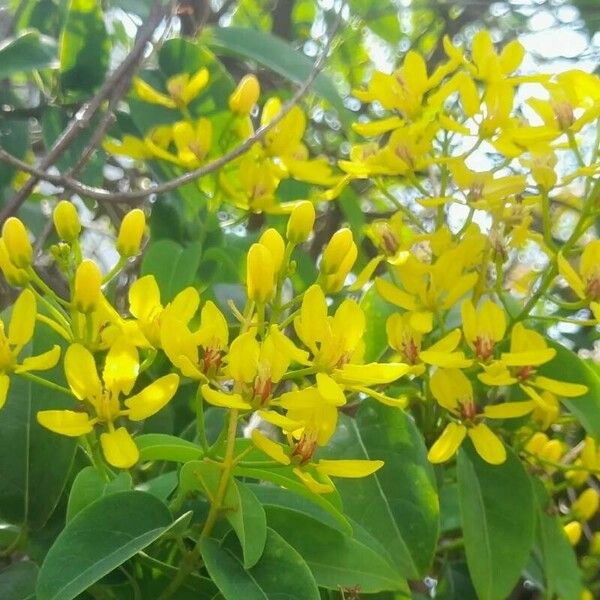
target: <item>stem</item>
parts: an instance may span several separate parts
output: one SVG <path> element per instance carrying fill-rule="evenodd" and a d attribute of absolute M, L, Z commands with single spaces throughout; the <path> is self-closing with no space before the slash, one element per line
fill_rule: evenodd
<path fill-rule="evenodd" d="M 88 457 L 92 465 L 104 479 L 108 482 L 111 480 L 111 476 L 98 450 L 98 447 L 93 432 L 84 436 L 81 436 L 80 439 Z"/>
<path fill-rule="evenodd" d="M 118 261 L 112 269 L 106 274 L 102 280 L 102 286 L 110 282 L 122 269 L 126 262 L 126 259 L 120 257 Z"/>
<path fill-rule="evenodd" d="M 282 376 L 281 381 L 302 377 L 316 373 L 317 369 L 314 367 L 305 367 L 307 368 L 300 369 L 293 371 L 289 371 Z"/>
<path fill-rule="evenodd" d="M 203 396 L 202 398 L 201 386 L 198 386 L 196 397 L 196 421 L 197 435 L 204 454 L 208 453 L 209 449 L 205 426 Z"/>
<path fill-rule="evenodd" d="M 68 331 L 67 331 L 60 325 L 53 320 L 46 316 L 39 313 L 36 315 L 36 319 L 42 323 L 44 323 L 68 342 L 71 342 L 71 337 Z"/>
<path fill-rule="evenodd" d="M 19 372 L 14 373 L 19 376 L 44 386 L 55 391 L 58 391 L 62 393 L 67 395 L 72 398 L 74 397 L 70 389 L 62 386 L 26 371 Z"/>

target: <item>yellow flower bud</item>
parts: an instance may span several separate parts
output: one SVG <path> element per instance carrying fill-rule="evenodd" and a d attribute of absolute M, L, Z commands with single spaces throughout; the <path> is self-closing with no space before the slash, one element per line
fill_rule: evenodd
<path fill-rule="evenodd" d="M 143 234 L 145 230 L 145 215 L 141 209 L 133 209 L 125 215 L 120 227 L 116 247 L 121 257 L 126 258 L 136 255 L 139 251 Z"/>
<path fill-rule="evenodd" d="M 11 286 L 18 287 L 25 287 L 30 279 L 25 271 L 17 267 L 11 262 L 4 240 L 0 237 L 0 270 L 3 274 L 6 280 Z"/>
<path fill-rule="evenodd" d="M 272 298 L 274 291 L 274 266 L 272 254 L 267 247 L 258 243 L 254 243 L 250 248 L 247 257 L 247 277 L 246 281 L 248 298 L 253 301 L 259 304 L 263 304 Z"/>
<path fill-rule="evenodd" d="M 76 207 L 70 202 L 62 199 L 56 206 L 53 213 L 53 219 L 56 230 L 60 238 L 69 243 L 71 243 L 77 239 L 81 231 L 81 226 Z"/>
<path fill-rule="evenodd" d="M 236 89 L 231 95 L 229 99 L 229 107 L 232 112 L 241 115 L 247 115 L 258 100 L 260 93 L 260 85 L 256 77 L 252 74 L 248 74 L 241 79 Z"/>
<path fill-rule="evenodd" d="M 589 589 L 587 589 L 587 588 L 583 590 L 580 597 L 580 600 L 594 600 L 594 597 L 592 593 Z"/>
<path fill-rule="evenodd" d="M 25 268 L 31 265 L 33 253 L 32 247 L 28 237 L 27 231 L 21 220 L 15 217 L 11 217 L 6 220 L 2 229 L 2 236 L 11 262 L 17 267 Z"/>
<path fill-rule="evenodd" d="M 593 535 L 589 545 L 589 551 L 591 555 L 596 556 L 600 556 L 600 532 L 595 532 Z"/>
<path fill-rule="evenodd" d="M 343 228 L 335 233 L 324 250 L 321 265 L 321 271 L 327 275 L 333 274 L 340 270 L 341 265 L 344 263 L 347 257 L 351 252 L 352 247 L 355 246 L 351 230 L 347 228 Z"/>
<path fill-rule="evenodd" d="M 97 309 L 101 296 L 102 275 L 96 263 L 91 260 L 87 259 L 81 263 L 77 269 L 74 282 L 73 303 L 76 309 L 83 313 L 90 313 Z"/>
<path fill-rule="evenodd" d="M 308 201 L 303 201 L 296 205 L 290 215 L 287 225 L 287 237 L 290 242 L 294 244 L 300 244 L 306 241 L 314 226 L 315 218 L 315 209 L 313 204 Z"/>
<path fill-rule="evenodd" d="M 576 521 L 571 521 L 563 527 L 563 529 L 569 541 L 569 543 L 573 546 L 577 545 L 581 537 L 582 533 L 582 527 L 580 523 Z"/>
<path fill-rule="evenodd" d="M 542 458 L 551 462 L 558 462 L 563 454 L 563 446 L 559 440 L 554 439 L 547 442 L 541 449 L 538 454 L 540 458 Z"/>
<path fill-rule="evenodd" d="M 569 470 L 565 472 L 565 477 L 572 487 L 577 487 L 582 486 L 587 480 L 589 476 L 589 472 L 583 468 L 583 464 L 581 458 L 574 461 L 573 465 L 579 468 L 575 469 Z"/>
<path fill-rule="evenodd" d="M 548 442 L 548 438 L 546 434 L 541 432 L 536 432 L 528 441 L 524 448 L 528 451 L 533 454 L 538 455 L 544 446 Z"/>
<path fill-rule="evenodd" d="M 260 236 L 259 243 L 266 247 L 270 251 L 272 258 L 275 277 L 278 274 L 281 268 L 284 256 L 285 248 L 285 242 L 279 233 L 273 228 L 269 228 Z"/>
<path fill-rule="evenodd" d="M 572 513 L 574 517 L 582 521 L 587 521 L 593 517 L 598 510 L 600 503 L 600 496 L 596 490 L 592 488 L 588 488 L 582 492 L 575 502 L 574 501 L 571 507 Z"/>

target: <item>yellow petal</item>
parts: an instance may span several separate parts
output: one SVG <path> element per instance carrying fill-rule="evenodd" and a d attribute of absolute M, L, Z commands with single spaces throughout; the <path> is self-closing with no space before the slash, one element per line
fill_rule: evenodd
<path fill-rule="evenodd" d="M 131 390 L 139 373 L 139 358 L 137 349 L 124 338 L 120 338 L 111 346 L 106 358 L 102 376 L 105 388 L 112 391 L 117 396 L 121 393 L 128 394 Z"/>
<path fill-rule="evenodd" d="M 429 311 L 415 311 L 410 313 L 410 324 L 412 328 L 421 333 L 429 333 L 433 328 L 433 314 Z"/>
<path fill-rule="evenodd" d="M 53 368 L 57 364 L 60 357 L 60 347 L 56 344 L 52 349 L 42 354 L 24 359 L 22 363 L 15 368 L 15 372 L 19 373 L 23 372 L 41 370 L 45 370 Z"/>
<path fill-rule="evenodd" d="M 568 283 L 572 289 L 579 298 L 584 299 L 586 296 L 585 284 L 562 253 L 558 253 L 557 260 L 558 269 L 560 274 Z"/>
<path fill-rule="evenodd" d="M 312 475 L 304 471 L 299 468 L 294 468 L 293 471 L 296 476 L 300 479 L 309 490 L 316 494 L 323 494 L 332 492 L 334 489 L 333 485 L 317 481 Z"/>
<path fill-rule="evenodd" d="M 136 95 L 142 100 L 149 103 L 161 105 L 171 109 L 176 107 L 175 103 L 172 99 L 156 90 L 147 83 L 141 79 L 135 77 L 133 85 Z"/>
<path fill-rule="evenodd" d="M 251 331 L 238 336 L 232 343 L 227 358 L 227 369 L 228 373 L 235 381 L 247 383 L 252 383 L 257 375 L 260 352 L 260 344 L 255 338 L 255 333 Z"/>
<path fill-rule="evenodd" d="M 380 263 L 384 260 L 384 256 L 376 256 L 367 263 L 367 264 L 359 274 L 355 282 L 348 287 L 348 291 L 358 291 L 362 289 L 370 280 L 373 274 Z"/>
<path fill-rule="evenodd" d="M 265 436 L 257 429 L 253 429 L 251 433 L 251 438 L 254 445 L 272 459 L 284 465 L 289 465 L 291 461 L 289 457 L 285 452 L 283 446 Z"/>
<path fill-rule="evenodd" d="M 185 86 L 182 95 L 182 100 L 186 105 L 194 99 L 206 86 L 209 80 L 209 71 L 205 68 L 201 68 L 198 72 L 193 75 Z"/>
<path fill-rule="evenodd" d="M 525 415 L 531 412 L 536 407 L 536 403 L 533 399 L 528 401 L 508 402 L 484 407 L 484 415 L 489 418 L 496 419 L 517 418 Z"/>
<path fill-rule="evenodd" d="M 160 291 L 157 283 L 153 275 L 147 275 L 135 281 L 130 287 L 129 292 L 130 313 L 138 319 L 148 322 L 162 310 L 162 306 L 160 300 Z"/>
<path fill-rule="evenodd" d="M 299 318 L 295 319 L 294 324 L 297 335 L 311 350 L 316 351 L 315 343 L 322 340 L 329 327 L 327 319 L 327 306 L 324 294 L 320 286 L 315 284 L 308 288 L 304 295 Z"/>
<path fill-rule="evenodd" d="M 410 370 L 410 366 L 404 363 L 370 363 L 362 365 L 349 363 L 344 366 L 343 369 L 336 371 L 336 375 L 340 380 L 350 383 L 358 383 L 368 385 L 390 383 L 407 374 Z"/>
<path fill-rule="evenodd" d="M 587 386 L 580 384 L 571 383 L 559 381 L 541 376 L 536 376 L 531 383 L 538 387 L 551 392 L 559 396 L 568 397 L 576 397 L 585 394 L 588 390 Z"/>
<path fill-rule="evenodd" d="M 472 441 L 478 454 L 487 462 L 494 465 L 502 464 L 506 459 L 506 450 L 501 440 L 484 424 L 482 422 L 476 426 L 468 429 L 468 434 Z"/>
<path fill-rule="evenodd" d="M 440 436 L 432 446 L 428 453 L 428 460 L 432 463 L 443 463 L 453 457 L 462 443 L 466 434 L 466 428 L 463 424 L 449 423 Z"/>
<path fill-rule="evenodd" d="M 89 433 L 93 430 L 93 421 L 91 421 L 87 413 L 67 410 L 46 410 L 37 412 L 37 420 L 39 424 L 53 432 L 66 436 L 75 437 Z"/>
<path fill-rule="evenodd" d="M 139 451 L 134 441 L 129 433 L 124 427 L 121 427 L 109 433 L 102 433 L 100 437 L 100 441 L 103 453 L 105 458 L 110 465 L 117 468 L 126 469 L 132 467 L 139 459 Z"/>
<path fill-rule="evenodd" d="M 374 473 L 384 465 L 384 462 L 380 460 L 330 460 L 320 459 L 315 466 L 318 473 L 334 477 L 355 478 L 365 477 Z"/>
<path fill-rule="evenodd" d="M 242 396 L 240 394 L 232 393 L 226 393 L 214 390 L 206 384 L 203 384 L 201 389 L 204 399 L 209 403 L 215 406 L 243 410 L 248 410 L 252 408 L 250 404 L 243 400 Z"/>
<path fill-rule="evenodd" d="M 430 388 L 433 395 L 440 405 L 451 411 L 455 410 L 458 406 L 459 402 L 472 401 L 473 397 L 472 385 L 463 372 L 457 369 L 448 369 L 440 368 L 432 376 L 430 382 Z"/>
<path fill-rule="evenodd" d="M 286 416 L 271 410 L 267 411 L 263 410 L 256 411 L 261 418 L 261 419 L 278 427 L 288 434 L 302 428 L 304 426 L 301 422 L 292 420 Z"/>
<path fill-rule="evenodd" d="M 415 298 L 411 295 L 401 290 L 390 282 L 381 278 L 377 278 L 375 281 L 376 288 L 380 296 L 387 301 L 400 307 L 412 311 L 417 309 L 417 304 Z"/>
<path fill-rule="evenodd" d="M 501 358 L 501 362 L 508 366 L 537 366 L 548 362 L 554 358 L 556 354 L 556 350 L 552 348 L 546 348 L 542 350 L 538 350 L 518 352 L 502 353 Z"/>
<path fill-rule="evenodd" d="M 329 376 L 323 373 L 316 374 L 317 388 L 324 400 L 335 406 L 342 406 L 347 402 L 341 386 Z"/>
<path fill-rule="evenodd" d="M 8 375 L 4 374 L 0 374 L 0 409 L 3 407 L 6 401 L 8 393 L 10 383 L 10 379 Z"/>
<path fill-rule="evenodd" d="M 197 290 L 190 286 L 178 293 L 169 305 L 166 310 L 180 321 L 186 324 L 193 318 L 200 304 L 200 296 Z"/>
<path fill-rule="evenodd" d="M 172 373 L 159 378 L 154 381 L 137 394 L 126 399 L 125 404 L 129 409 L 128 416 L 131 421 L 138 421 L 147 418 L 155 414 L 171 400 L 177 390 L 179 383 L 179 375 Z"/>
<path fill-rule="evenodd" d="M 19 350 L 32 339 L 35 323 L 37 309 L 35 296 L 31 290 L 25 288 L 21 293 L 15 302 L 13 308 L 9 327 L 8 338 L 9 344 L 16 346 Z"/>
<path fill-rule="evenodd" d="M 64 361 L 64 367 L 67 380 L 71 389 L 76 397 L 81 400 L 86 399 L 93 400 L 102 396 L 102 386 L 97 371 L 93 355 L 83 346 L 79 344 L 73 344 L 66 350 Z"/>

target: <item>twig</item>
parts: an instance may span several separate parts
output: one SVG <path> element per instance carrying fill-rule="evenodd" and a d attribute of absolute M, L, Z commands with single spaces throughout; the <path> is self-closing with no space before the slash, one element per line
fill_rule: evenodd
<path fill-rule="evenodd" d="M 51 175 L 44 172 L 43 168 L 33 167 L 11 155 L 0 148 L 0 160 L 31 174 L 36 177 L 66 188 L 83 196 L 103 202 L 132 202 L 140 200 L 154 194 L 169 192 L 194 181 L 215 171 L 242 155 L 276 126 L 305 95 L 316 78 L 323 68 L 333 39 L 341 22 L 341 10 L 327 42 L 322 52 L 314 64 L 309 76 L 288 102 L 283 105 L 279 113 L 267 124 L 261 127 L 250 137 L 239 145 L 220 157 L 198 168 L 173 179 L 146 189 L 126 192 L 113 192 L 100 188 L 89 186 L 65 175 Z M 3 217 L 0 212 L 0 222 Z"/>
<path fill-rule="evenodd" d="M 170 1 L 163 5 L 161 0 L 155 0 L 148 22 L 143 26 L 131 51 L 119 66 L 105 81 L 96 95 L 75 116 L 68 124 L 47 154 L 40 162 L 39 171 L 43 172 L 55 163 L 88 125 L 105 100 L 114 93 L 115 87 L 119 87 L 123 78 L 127 76 L 143 57 L 146 44 L 151 38 L 155 30 L 170 9 Z M 47 178 L 31 172 L 31 176 L 0 212 L 0 224 L 17 211 L 40 180 Z"/>

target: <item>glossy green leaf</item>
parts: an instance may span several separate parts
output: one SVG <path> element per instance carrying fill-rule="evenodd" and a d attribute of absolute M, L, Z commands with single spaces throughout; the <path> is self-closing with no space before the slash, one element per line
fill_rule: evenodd
<path fill-rule="evenodd" d="M 265 510 L 250 488 L 238 481 L 234 481 L 233 491 L 237 496 L 237 509 L 226 511 L 225 516 L 234 529 L 243 551 L 243 565 L 246 570 L 253 567 L 261 557 L 265 546 L 267 532 Z"/>
<path fill-rule="evenodd" d="M 17 562 L 11 564 L 0 572 L 0 598 L 11 600 L 35 600 L 35 588 L 38 575 L 38 568 L 36 564 L 26 560 L 27 561 Z"/>
<path fill-rule="evenodd" d="M 383 591 L 402 591 L 408 594 L 406 582 L 391 565 L 386 557 L 379 555 L 369 547 L 347 535 L 330 528 L 298 511 L 274 507 L 267 507 L 267 518 L 269 526 L 279 533 L 304 559 L 310 568 L 319 586 L 332 589 L 359 587 L 363 593 L 373 593 Z"/>
<path fill-rule="evenodd" d="M 121 472 L 113 479 L 107 482 L 98 472 L 96 469 L 90 466 L 83 469 L 78 473 L 71 487 L 67 508 L 66 522 L 68 522 L 79 512 L 84 508 L 99 498 L 109 494 L 130 490 L 132 486 L 132 482 L 131 475 L 127 472 Z"/>
<path fill-rule="evenodd" d="M 0 43 L 0 79 L 4 79 L 16 73 L 33 71 L 33 70 L 56 66 L 58 64 L 56 43 L 51 38 L 41 35 L 36 31 L 25 31 L 15 38 L 11 38 Z"/>
<path fill-rule="evenodd" d="M 564 532 L 556 510 L 541 481 L 535 481 L 537 523 L 536 528 L 537 547 L 543 568 L 547 597 L 557 596 L 563 600 L 580 600 L 582 591 L 582 574 L 577 563 L 577 557 Z"/>
<path fill-rule="evenodd" d="M 572 398 L 561 398 L 562 402 L 576 417 L 589 434 L 600 442 L 600 376 L 576 354 L 555 341 L 547 339 L 547 343 L 556 350 L 556 356 L 553 360 L 538 368 L 537 374 L 562 381 L 586 385 L 589 389 L 585 395 Z"/>
<path fill-rule="evenodd" d="M 457 471 L 460 508 L 467 562 L 473 584 L 481 600 L 503 600 L 508 597 L 526 565 L 533 543 L 535 518 L 532 482 L 517 456 L 509 448 L 506 462 L 500 465 L 490 465 L 478 456 L 471 443 L 467 441 L 458 452 Z"/>
<path fill-rule="evenodd" d="M 232 27 L 223 28 L 219 27 L 205 29 L 202 39 L 208 46 L 220 52 L 237 54 L 254 60 L 285 78 L 296 83 L 303 83 L 309 75 L 313 67 L 313 61 L 283 40 L 268 32 L 255 29 Z M 345 106 L 332 80 L 325 73 L 320 73 L 315 80 L 313 87 L 314 91 L 327 101 L 336 109 L 341 120 L 347 123 L 351 121 L 352 115 Z"/>
<path fill-rule="evenodd" d="M 165 434 L 145 434 L 136 437 L 136 444 L 140 452 L 140 460 L 144 461 L 163 460 L 183 463 L 201 458 L 202 454 L 202 449 L 192 442 L 176 436 Z"/>
<path fill-rule="evenodd" d="M 70 0 L 67 16 L 60 42 L 60 60 L 61 82 L 64 90 L 75 90 L 87 93 L 102 83 L 108 67 L 110 46 L 110 40 L 105 26 L 103 12 L 100 3 L 93 0 Z"/>
<path fill-rule="evenodd" d="M 165 505 L 152 495 L 143 492 L 132 491 L 117 493 L 102 497 L 79 512 L 59 535 L 47 554 L 40 571 L 37 588 L 37 600 L 71 600 L 101 578 L 161 536 L 172 523 L 171 514 Z"/>
<path fill-rule="evenodd" d="M 230 535 L 222 545 L 210 538 L 202 542 L 202 555 L 208 572 L 226 600 L 281 600 L 286 599 L 319 600 L 320 597 L 316 582 L 307 565 L 299 554 L 277 533 L 271 529 L 267 529 L 267 537 L 264 553 L 256 565 L 252 569 L 244 570 L 240 547 Z"/>
<path fill-rule="evenodd" d="M 438 585 L 436 589 L 436 600 L 478 600 L 478 597 L 471 581 L 466 563 L 462 562 L 447 562 L 441 574 Z"/>
<path fill-rule="evenodd" d="M 412 419 L 399 409 L 385 406 L 371 400 L 362 403 L 355 420 L 342 415 L 336 434 L 327 447 L 327 456 L 332 458 L 384 460 L 386 465 L 371 476 L 359 479 L 337 479 L 336 484 L 342 496 L 345 513 L 361 525 L 386 548 L 391 559 L 405 577 L 416 578 L 427 572 L 434 556 L 439 530 L 439 506 L 433 470 L 427 459 L 424 442 Z"/>
<path fill-rule="evenodd" d="M 361 300 L 360 305 L 365 314 L 367 324 L 367 330 L 363 338 L 365 345 L 365 362 L 377 361 L 388 348 L 388 342 L 386 330 L 386 322 L 388 317 L 395 312 L 397 312 L 396 308 L 382 298 L 376 291 L 375 286 L 371 286 L 363 296 Z"/>
<path fill-rule="evenodd" d="M 201 260 L 201 250 L 199 244 L 195 243 L 185 247 L 175 241 L 167 239 L 162 239 L 150 245 L 143 257 L 141 275 L 154 274 L 161 291 L 161 299 L 163 303 L 170 301 L 177 293 L 193 283 Z"/>
<path fill-rule="evenodd" d="M 42 527 L 54 510 L 66 482 L 76 448 L 76 439 L 70 438 L 53 433 L 41 427 L 36 420 L 37 412 L 44 409 L 72 409 L 76 402 L 64 394 L 15 375 L 11 377 L 11 382 L 6 403 L 0 413 L 0 517 L 11 523 L 28 523 L 32 529 Z M 30 352 L 33 356 L 48 351 L 55 344 L 61 344 L 61 339 L 46 327 L 38 324 L 32 342 L 22 356 Z M 43 377 L 65 386 L 63 370 L 60 364 L 53 369 L 43 372 Z"/>

